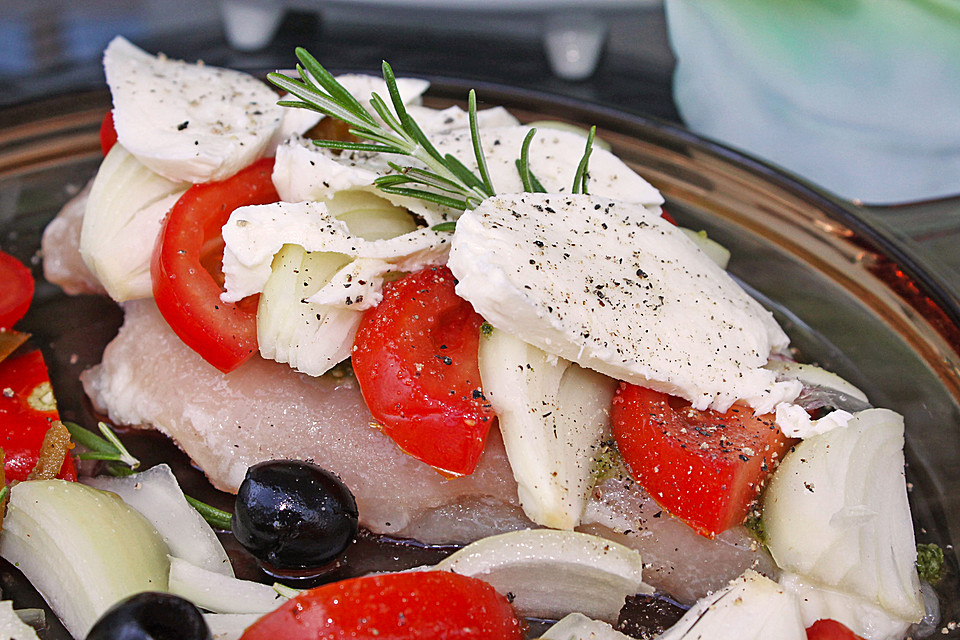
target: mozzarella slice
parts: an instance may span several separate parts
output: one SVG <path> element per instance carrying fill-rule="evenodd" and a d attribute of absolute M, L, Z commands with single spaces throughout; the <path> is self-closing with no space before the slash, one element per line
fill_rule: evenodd
<path fill-rule="evenodd" d="M 343 306 L 361 309 L 376 306 L 382 297 L 381 288 L 382 278 L 389 269 L 396 271 L 412 271 L 424 266 L 444 263 L 451 235 L 427 229 L 421 229 L 389 239 L 368 241 L 352 234 L 346 224 L 332 215 L 326 204 L 318 202 L 294 203 L 281 202 L 274 204 L 242 207 L 235 210 L 222 230 L 225 246 L 223 265 L 226 292 L 222 296 L 223 301 L 237 301 L 262 290 L 270 276 L 273 257 L 286 244 L 297 244 L 309 252 L 318 251 L 342 254 L 351 258 L 366 258 L 374 261 L 357 268 L 375 280 L 373 284 L 363 278 L 335 279 L 305 300 L 327 303 L 336 300 Z M 380 262 L 390 265 L 386 269 Z"/>
<path fill-rule="evenodd" d="M 104 54 L 104 69 L 113 100 L 113 116 L 119 142 L 149 168 L 170 180 L 200 183 L 227 178 L 260 157 L 280 123 L 282 113 L 275 94 L 268 86 L 245 73 L 150 55 L 118 36 L 108 46 Z"/>
<path fill-rule="evenodd" d="M 763 368 L 770 354 L 785 349 L 789 340 L 768 311 L 755 301 L 681 231 L 645 207 L 593 196 L 525 193 L 491 198 L 458 219 L 448 264 L 458 280 L 457 293 L 471 302 L 478 312 L 494 326 L 548 352 L 610 376 L 686 398 L 697 408 L 725 410 L 738 399 L 765 413 L 780 402 L 794 399 L 802 387 L 798 380 L 778 382 L 775 373 Z"/>

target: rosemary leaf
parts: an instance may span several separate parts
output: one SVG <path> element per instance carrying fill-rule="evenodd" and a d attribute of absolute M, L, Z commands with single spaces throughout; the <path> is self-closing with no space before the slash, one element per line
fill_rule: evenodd
<path fill-rule="evenodd" d="M 185 494 L 186 501 L 213 527 L 222 530 L 230 531 L 232 526 L 231 524 L 232 514 L 214 507 Z"/>
<path fill-rule="evenodd" d="M 98 427 L 106 440 L 113 446 L 119 457 L 117 461 L 123 463 L 132 469 L 138 468 L 140 464 L 139 460 L 130 454 L 126 448 L 105 422 L 98 422 Z"/>
<path fill-rule="evenodd" d="M 386 176 L 379 176 L 373 183 L 378 186 L 385 184 L 392 186 L 404 183 L 414 183 L 432 187 L 445 192 L 463 196 L 462 186 L 452 181 L 428 171 L 411 167 L 402 167 L 390 162 L 390 167 L 399 173 Z"/>
<path fill-rule="evenodd" d="M 383 78 L 387 86 L 393 106 L 403 130 L 414 141 L 433 159 L 442 164 L 443 158 L 433 145 L 426 137 L 420 128 L 407 111 L 400 95 L 395 76 L 389 64 L 384 60 L 382 66 Z"/>
<path fill-rule="evenodd" d="M 442 195 L 427 191 L 418 189 L 413 189 L 390 186 L 378 186 L 378 188 L 387 193 L 421 199 L 426 201 L 460 210 L 464 210 L 471 207 L 465 198 L 461 200 L 447 197 Z M 476 206 L 477 202 L 471 206 Z"/>
<path fill-rule="evenodd" d="M 533 193 L 534 189 L 529 165 L 529 150 L 531 142 L 537 130 L 536 128 L 531 128 L 526 135 L 522 143 L 519 159 L 515 162 L 520 176 L 524 191 Z"/>
<path fill-rule="evenodd" d="M 577 194 L 587 194 L 588 168 L 589 159 L 591 154 L 596 131 L 596 127 L 592 126 L 589 132 L 584 152 L 577 169 L 574 178 L 572 193 Z"/>
<path fill-rule="evenodd" d="M 548 191 L 537 178 L 536 175 L 531 172 L 530 174 L 530 178 L 533 189 L 534 192 L 545 193 Z"/>
<path fill-rule="evenodd" d="M 68 421 L 63 421 L 63 424 L 70 434 L 71 438 L 77 443 L 93 452 L 104 453 L 116 453 L 115 448 L 107 441 L 88 430 L 75 423 Z"/>
<path fill-rule="evenodd" d="M 439 223 L 431 227 L 432 230 L 439 232 L 451 232 L 455 231 L 456 227 L 456 221 L 447 221 L 445 222 Z"/>
<path fill-rule="evenodd" d="M 366 120 L 368 124 L 376 126 L 376 121 L 356 98 L 348 91 L 304 48 L 299 47 L 295 50 L 297 58 L 310 75 L 314 81 L 327 91 L 331 98 L 362 119 Z"/>
<path fill-rule="evenodd" d="M 471 136 L 475 157 L 480 175 L 483 182 L 485 195 L 490 196 L 494 195 L 495 191 L 490 178 L 480 138 L 477 119 L 477 112 L 476 93 L 472 88 L 468 95 L 468 113 Z"/>
<path fill-rule="evenodd" d="M 343 150 L 377 153 L 393 153 L 403 155 L 408 155 L 401 149 L 391 148 L 384 145 L 331 140 L 318 140 L 313 140 L 313 144 L 319 147 Z"/>
<path fill-rule="evenodd" d="M 273 84 L 313 106 L 313 110 L 318 111 L 327 115 L 344 121 L 352 126 L 360 128 L 369 128 L 370 124 L 366 119 L 358 116 L 315 88 L 301 83 L 278 73 L 270 73 L 267 77 Z"/>
<path fill-rule="evenodd" d="M 371 95 L 371 104 L 376 112 L 387 125 L 389 127 L 395 131 L 402 131 L 402 125 L 393 113 L 390 112 L 389 108 L 385 102 L 376 92 Z"/>
<path fill-rule="evenodd" d="M 483 197 L 493 195 L 493 193 L 488 193 L 485 186 L 481 180 L 461 162 L 451 154 L 447 154 L 444 158 L 448 166 L 452 173 L 469 187 Z"/>

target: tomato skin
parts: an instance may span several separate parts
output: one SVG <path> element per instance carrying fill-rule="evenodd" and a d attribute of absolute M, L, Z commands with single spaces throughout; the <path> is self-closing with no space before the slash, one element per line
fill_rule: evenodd
<path fill-rule="evenodd" d="M 233 210 L 241 206 L 276 202 L 280 199 L 271 181 L 273 158 L 264 158 L 224 181 L 193 186 L 185 192 L 168 213 L 154 252 L 151 270 L 154 296 L 161 314 L 180 339 L 215 367 L 225 373 L 233 370 L 258 350 L 256 331 L 256 308 L 241 301 L 237 303 L 225 303 L 220 300 L 222 285 L 204 265 L 209 262 L 219 263 L 209 258 L 211 254 L 222 250 L 221 230 Z"/>
<path fill-rule="evenodd" d="M 52 422 L 60 419 L 56 408 L 43 406 L 38 401 L 42 397 L 52 398 L 52 390 L 43 356 L 40 351 L 36 350 L 0 362 L 0 447 L 4 452 L 4 474 L 7 482 L 25 480 L 37 464 L 44 438 Z M 76 480 L 76 472 L 72 457 L 66 455 L 57 477 L 69 480 Z"/>
<path fill-rule="evenodd" d="M 829 619 L 821 619 L 806 629 L 807 636 L 808 640 L 863 640 L 863 638 L 855 634 L 843 624 L 835 620 Z"/>
<path fill-rule="evenodd" d="M 394 440 L 403 451 L 446 474 L 457 476 L 473 473 L 495 416 L 480 389 L 478 358 L 481 318 L 469 303 L 454 294 L 455 279 L 447 267 L 429 267 L 386 285 L 381 304 L 365 313 L 355 338 L 352 362 L 365 400 L 382 430 Z"/>
<path fill-rule="evenodd" d="M 9 329 L 25 315 L 29 308 L 34 292 L 34 282 L 30 270 L 15 258 L 7 253 L 0 251 L 0 295 L 0 329 Z"/>
<path fill-rule="evenodd" d="M 113 119 L 112 110 L 108 110 L 103 119 L 99 132 L 100 142 L 102 153 L 105 157 L 116 142 L 118 138 Z"/>
<path fill-rule="evenodd" d="M 765 479 L 793 443 L 777 429 L 772 415 L 754 416 L 752 409 L 735 405 L 725 413 L 695 410 L 680 400 L 644 387 L 622 383 L 614 398 L 612 410 L 613 435 L 625 462 L 636 480 L 665 511 L 683 520 L 703 536 L 710 537 L 743 522 Z"/>
<path fill-rule="evenodd" d="M 332 583 L 306 591 L 260 619 L 245 631 L 241 640 L 313 640 L 318 639 L 389 640 L 522 640 L 524 630 L 507 600 L 486 583 L 478 579 L 447 572 L 431 571 L 374 575 Z"/>

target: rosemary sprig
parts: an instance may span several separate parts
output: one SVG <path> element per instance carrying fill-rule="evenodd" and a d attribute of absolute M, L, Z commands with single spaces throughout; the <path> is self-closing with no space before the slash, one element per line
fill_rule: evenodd
<path fill-rule="evenodd" d="M 389 103 L 376 93 L 371 94 L 370 104 L 377 117 L 372 114 L 311 55 L 300 46 L 296 50 L 298 80 L 279 73 L 269 73 L 267 79 L 299 100 L 280 100 L 282 106 L 311 109 L 349 124 L 349 132 L 362 141 L 314 140 L 314 144 L 323 148 L 368 153 L 385 153 L 410 157 L 422 163 L 426 168 L 388 164 L 395 173 L 378 177 L 373 183 L 383 192 L 420 199 L 459 210 L 472 209 L 496 193 L 489 172 L 483 150 L 478 125 L 476 93 L 472 89 L 468 95 L 468 114 L 472 145 L 479 176 L 451 154 L 442 155 L 428 139 L 406 108 L 401 97 L 393 70 L 387 62 L 382 62 L 382 75 L 388 91 Z M 529 148 L 536 129 L 532 129 L 524 139 L 519 159 L 515 162 L 525 191 L 542 193 L 547 191 L 530 169 Z M 590 131 L 585 150 L 574 177 L 573 193 L 587 193 L 588 165 L 596 130 L 594 126 Z M 455 222 L 434 226 L 445 230 Z"/>
<path fill-rule="evenodd" d="M 129 452 L 105 422 L 99 422 L 98 427 L 103 436 L 101 437 L 75 423 L 64 421 L 64 425 L 75 442 L 89 449 L 89 451 L 78 454 L 77 458 L 81 460 L 99 460 L 107 462 L 106 468 L 109 473 L 116 476 L 131 475 L 140 466 L 140 461 Z"/>
<path fill-rule="evenodd" d="M 89 430 L 75 423 L 64 421 L 64 424 L 74 441 L 90 450 L 76 456 L 82 460 L 97 460 L 106 461 L 106 471 L 113 476 L 126 476 L 133 475 L 140 464 L 139 460 L 132 456 L 110 427 L 105 422 L 99 422 L 98 427 L 104 437 L 98 436 Z M 187 502 L 196 509 L 205 520 L 213 527 L 230 531 L 232 514 L 218 509 L 189 496 L 185 495 Z"/>
<path fill-rule="evenodd" d="M 479 178 L 453 157 L 440 154 L 405 108 L 392 69 L 388 63 L 382 62 L 382 72 L 388 91 L 390 106 L 375 92 L 371 98 L 371 105 L 380 119 L 376 118 L 303 48 L 297 48 L 299 81 L 277 73 L 267 75 L 272 83 L 300 99 L 281 101 L 281 105 L 311 109 L 343 121 L 350 126 L 350 133 L 366 142 L 314 140 L 321 147 L 352 151 L 396 154 L 414 158 L 427 168 L 400 173 L 402 181 L 397 183 L 396 176 L 383 176 L 374 183 L 384 191 L 427 200 L 462 210 L 474 207 L 493 194 L 476 127 L 476 102 L 474 97 L 471 116 L 474 147 L 481 173 Z M 442 190 L 450 195 L 436 192 L 438 182 L 449 188 Z"/>

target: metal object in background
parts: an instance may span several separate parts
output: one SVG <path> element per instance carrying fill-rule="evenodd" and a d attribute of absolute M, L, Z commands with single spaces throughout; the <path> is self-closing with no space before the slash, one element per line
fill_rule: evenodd
<path fill-rule="evenodd" d="M 588 79 L 598 67 L 611 22 L 627 11 L 659 6 L 661 0 L 352 0 L 220 0 L 226 38 L 230 45 L 242 51 L 261 50 L 271 42 L 288 9 L 316 12 L 323 19 L 334 12 L 360 9 L 368 20 L 375 25 L 395 25 L 404 23 L 412 14 L 421 26 L 479 37 L 492 33 L 513 33 L 520 37 L 541 42 L 553 73 L 562 80 L 577 81 Z"/>

